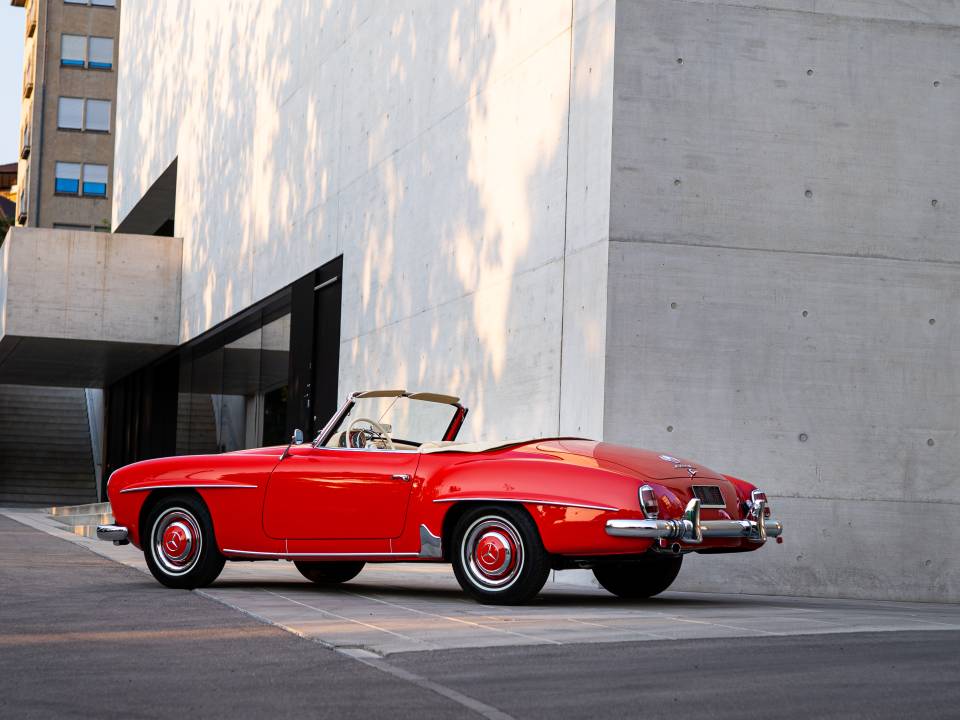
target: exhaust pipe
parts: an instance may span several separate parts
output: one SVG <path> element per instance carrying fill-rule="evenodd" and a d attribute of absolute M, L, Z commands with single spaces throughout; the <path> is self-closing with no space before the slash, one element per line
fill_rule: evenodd
<path fill-rule="evenodd" d="M 672 555 L 674 556 L 678 556 L 682 554 L 682 549 L 680 543 L 676 542 L 669 543 L 666 539 L 661 538 L 654 550 L 659 553 Z"/>

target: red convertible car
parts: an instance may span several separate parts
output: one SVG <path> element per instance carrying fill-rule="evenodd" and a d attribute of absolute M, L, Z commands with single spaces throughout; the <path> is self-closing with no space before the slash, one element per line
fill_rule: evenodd
<path fill-rule="evenodd" d="M 116 524 L 97 527 L 99 538 L 142 548 L 148 567 L 159 582 L 172 588 L 196 588 L 214 582 L 227 560 L 290 560 L 307 579 L 326 586 L 355 578 L 366 562 L 450 562 L 464 591 L 481 602 L 511 604 L 527 602 L 541 590 L 551 569 L 591 568 L 602 587 L 623 598 L 644 599 L 664 591 L 678 575 L 684 553 L 751 552 L 782 533 L 781 524 L 772 518 L 765 494 L 747 482 L 672 456 L 590 440 L 564 437 L 480 444 L 455 442 L 468 410 L 453 396 L 397 390 L 354 392 L 310 445 L 298 430 L 289 445 L 213 455 L 172 457 L 139 462 L 120 469 L 109 478 L 108 489 Z"/>

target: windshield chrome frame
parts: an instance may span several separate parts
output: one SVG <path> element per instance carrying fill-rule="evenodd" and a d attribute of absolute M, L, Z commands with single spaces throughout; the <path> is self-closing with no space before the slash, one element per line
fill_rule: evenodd
<path fill-rule="evenodd" d="M 336 429 L 343 421 L 355 405 L 357 400 L 370 391 L 358 391 L 350 394 L 345 402 L 317 435 L 311 445 L 313 449 L 325 448 Z M 454 414 L 444 433 L 442 440 L 454 440 L 459 432 L 468 411 L 460 402 L 452 403 L 445 403 L 454 409 Z M 397 395 L 398 399 L 402 397 L 408 398 L 418 393 L 411 393 L 404 391 Z M 421 402 L 430 402 L 432 401 L 413 398 Z"/>

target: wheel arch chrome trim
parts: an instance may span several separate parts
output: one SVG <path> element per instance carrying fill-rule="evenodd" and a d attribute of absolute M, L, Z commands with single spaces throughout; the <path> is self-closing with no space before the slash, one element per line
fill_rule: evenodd
<path fill-rule="evenodd" d="M 484 497 L 449 497 L 434 499 L 433 503 L 448 503 L 473 501 L 490 502 L 508 502 L 524 504 L 545 505 L 551 506 L 572 507 L 597 510 L 602 511 L 619 512 L 619 508 L 568 501 L 551 500 L 531 498 L 483 496 Z"/>

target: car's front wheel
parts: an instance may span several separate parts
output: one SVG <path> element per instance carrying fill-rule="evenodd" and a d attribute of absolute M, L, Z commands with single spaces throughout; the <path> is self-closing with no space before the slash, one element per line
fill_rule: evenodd
<path fill-rule="evenodd" d="M 522 508 L 490 506 L 470 510 L 459 519 L 454 531 L 453 566 L 456 578 L 464 591 L 478 601 L 487 604 L 520 604 L 528 601 L 538 594 L 545 583 L 550 570 L 549 556 L 543 546 L 534 521 Z"/>
<path fill-rule="evenodd" d="M 676 578 L 681 568 L 682 556 L 664 556 L 650 555 L 626 562 L 598 565 L 592 570 L 600 585 L 613 594 L 625 599 L 645 599 L 656 595 L 666 590 Z"/>
<path fill-rule="evenodd" d="M 150 509 L 141 535 L 146 564 L 155 578 L 165 586 L 178 589 L 191 589 L 207 586 L 215 580 L 223 569 L 225 558 L 219 551 L 216 544 L 212 520 L 208 510 L 202 500 L 192 495 L 175 495 L 163 499 Z"/>
<path fill-rule="evenodd" d="M 319 585 L 334 585 L 349 581 L 358 575 L 364 567 L 365 562 L 343 561 L 326 561 L 322 562 L 296 561 L 294 563 L 298 571 L 306 578 Z"/>

